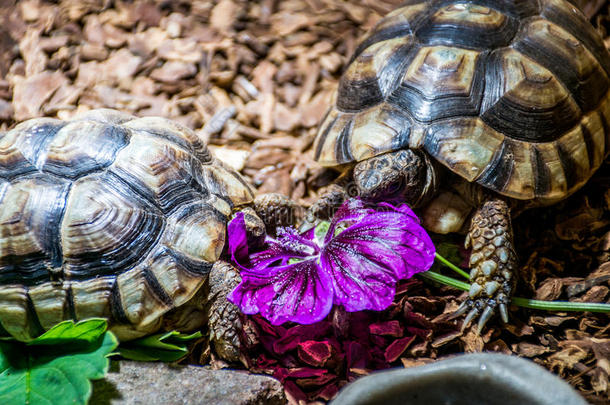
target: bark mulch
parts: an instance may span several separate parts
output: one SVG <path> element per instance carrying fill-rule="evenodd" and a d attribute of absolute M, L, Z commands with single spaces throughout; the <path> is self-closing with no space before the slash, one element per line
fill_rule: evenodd
<path fill-rule="evenodd" d="M 314 164 L 310 150 L 317 126 L 327 109 L 343 68 L 360 36 L 402 0 L 320 0 L 120 1 L 102 0 L 20 1 L 0 0 L 0 132 L 22 120 L 42 116 L 69 118 L 85 110 L 102 107 L 114 108 L 142 116 L 159 115 L 181 122 L 205 138 L 216 155 L 243 173 L 262 192 L 282 192 L 308 207 L 318 196 L 318 190 L 338 175 Z M 494 319 L 481 336 L 459 332 L 459 321 L 447 321 L 447 315 L 456 309 L 463 296 L 459 291 L 414 280 L 402 284 L 394 306 L 381 313 L 347 314 L 338 310 L 316 328 L 288 325 L 273 328 L 257 316 L 245 321 L 249 354 L 243 361 L 251 371 L 271 373 L 282 381 L 295 401 L 328 401 L 342 385 L 377 368 L 418 365 L 461 352 L 489 350 L 526 356 L 564 378 L 595 405 L 610 402 L 610 335 L 608 315 L 585 313 L 554 313 L 520 309 L 511 311 L 511 324 L 504 326 Z M 516 241 L 521 263 L 518 296 L 550 300 L 610 302 L 610 172 L 607 162 L 582 191 L 554 207 L 527 211 L 515 219 Z M 601 1 L 582 1 L 609 45 L 610 5 Z M 438 247 L 455 261 L 463 261 L 462 235 L 438 239 Z M 205 350 L 199 358 L 219 368 L 223 365 Z"/>

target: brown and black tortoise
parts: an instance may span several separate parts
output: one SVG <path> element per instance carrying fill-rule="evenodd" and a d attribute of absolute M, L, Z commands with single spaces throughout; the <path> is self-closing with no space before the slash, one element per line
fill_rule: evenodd
<path fill-rule="evenodd" d="M 339 204 L 346 195 L 346 185 L 353 185 L 358 195 L 369 200 L 399 199 L 422 208 L 424 224 L 431 232 L 444 233 L 462 231 L 466 219 L 472 217 L 465 246 L 472 248 L 470 297 L 458 310 L 459 315 L 469 311 L 464 326 L 479 315 L 479 331 L 498 307 L 504 322 L 508 319 L 507 308 L 515 282 L 513 274 L 517 261 L 513 245 L 510 211 L 551 204 L 567 197 L 583 186 L 601 164 L 610 149 L 610 56 L 600 36 L 579 10 L 566 0 L 477 0 L 467 1 L 413 0 L 384 17 L 361 42 L 340 80 L 335 101 L 321 125 L 314 144 L 314 158 L 323 165 L 341 168 L 344 174 L 309 211 L 309 220 L 327 215 L 329 206 Z"/>
<path fill-rule="evenodd" d="M 239 272 L 221 258 L 227 237 L 226 224 L 235 210 L 244 210 L 249 236 L 255 241 L 265 235 L 265 225 L 254 208 L 270 219 L 269 226 L 284 225 L 271 211 L 293 203 L 285 197 L 269 195 L 255 199 L 252 189 L 240 175 L 211 156 L 207 147 L 193 131 L 169 120 L 157 117 L 138 118 L 116 111 L 103 109 L 91 111 L 72 121 L 44 118 L 29 120 L 0 135 L 0 324 L 4 332 L 22 340 L 30 340 L 63 320 L 80 320 L 93 317 L 106 318 L 120 340 L 129 340 L 163 329 L 193 330 L 208 323 L 211 339 L 219 355 L 228 360 L 238 360 L 241 323 L 236 306 L 227 301 L 226 296 L 240 281 Z"/>

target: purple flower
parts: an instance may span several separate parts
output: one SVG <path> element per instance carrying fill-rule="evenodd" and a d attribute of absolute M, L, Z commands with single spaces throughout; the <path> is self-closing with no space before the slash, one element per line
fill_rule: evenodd
<path fill-rule="evenodd" d="M 415 215 L 406 204 L 397 208 L 389 204 L 380 204 L 376 209 L 368 208 L 358 199 L 352 199 L 345 202 L 332 219 L 325 236 L 319 237 L 314 229 L 300 234 L 292 228 L 285 228 L 280 231 L 277 238 L 266 237 L 267 249 L 253 254 L 248 253 L 245 223 L 243 213 L 238 213 L 229 224 L 229 250 L 233 260 L 241 269 L 242 282 L 229 294 L 229 300 L 235 304 L 246 314 L 260 313 L 276 326 L 289 320 L 307 325 L 324 319 L 334 304 L 342 305 L 347 311 L 374 310 L 383 310 L 392 303 L 395 293 L 396 282 L 429 269 L 434 261 L 435 250 L 432 242 Z"/>

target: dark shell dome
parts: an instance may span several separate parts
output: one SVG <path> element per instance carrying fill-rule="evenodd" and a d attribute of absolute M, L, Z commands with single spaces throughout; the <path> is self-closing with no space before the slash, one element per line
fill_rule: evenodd
<path fill-rule="evenodd" d="M 105 317 L 119 324 L 133 325 L 136 329 L 158 322 L 165 312 L 188 301 L 203 283 L 224 245 L 226 222 L 233 207 L 252 202 L 254 195 L 240 175 L 216 162 L 195 133 L 168 120 L 160 118 L 137 118 L 110 110 L 95 110 L 72 122 L 43 118 L 26 121 L 0 136 L 0 323 L 5 330 L 16 337 L 27 339 L 63 320 Z"/>
<path fill-rule="evenodd" d="M 413 1 L 389 14 L 363 39 L 340 81 L 335 102 L 321 126 L 314 145 L 315 159 L 324 165 L 331 166 L 361 161 L 379 154 L 407 147 L 422 148 L 451 170 L 466 179 L 512 198 L 551 202 L 565 197 L 583 185 L 602 162 L 610 145 L 610 56 L 599 35 L 578 9 L 565 0 L 479 0 L 449 1 Z"/>

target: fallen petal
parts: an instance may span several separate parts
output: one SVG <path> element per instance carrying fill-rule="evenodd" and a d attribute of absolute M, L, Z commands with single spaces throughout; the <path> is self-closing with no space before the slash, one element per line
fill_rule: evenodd
<path fill-rule="evenodd" d="M 349 341 L 345 344 L 346 362 L 347 369 L 365 369 L 370 359 L 370 354 L 366 347 L 360 343 L 352 341 Z"/>
<path fill-rule="evenodd" d="M 321 399 L 325 401 L 329 401 L 333 399 L 337 394 L 339 390 L 339 386 L 338 388 L 336 381 L 335 383 L 332 383 L 328 384 L 320 390 L 316 392 L 312 395 L 312 399 Z"/>
<path fill-rule="evenodd" d="M 328 370 L 324 369 L 313 368 L 307 367 L 299 367 L 301 368 L 296 368 L 288 370 L 286 377 L 295 378 L 316 378 L 321 377 L 328 374 Z"/>
<path fill-rule="evenodd" d="M 415 336 L 411 336 L 399 339 L 398 339 L 393 342 L 386 348 L 385 353 L 384 352 L 386 361 L 390 363 L 396 361 L 403 353 L 415 338 Z"/>
<path fill-rule="evenodd" d="M 306 394 L 300 389 L 294 381 L 283 381 L 283 387 L 287 395 L 292 401 L 294 403 L 306 403 L 308 398 Z M 276 378 L 278 377 L 273 376 Z"/>
<path fill-rule="evenodd" d="M 300 359 L 306 363 L 316 367 L 323 367 L 333 354 L 333 348 L 329 342 L 310 341 L 312 340 L 303 342 L 298 345 L 298 354 Z"/>
<path fill-rule="evenodd" d="M 391 321 L 375 323 L 370 325 L 369 328 L 371 334 L 385 336 L 402 337 L 404 332 L 403 328 L 397 320 L 391 320 Z"/>
<path fill-rule="evenodd" d="M 299 325 L 289 328 L 283 337 L 275 342 L 273 346 L 274 352 L 278 354 L 283 354 L 290 350 L 296 349 L 299 345 L 301 343 L 305 341 L 321 338 L 327 336 L 331 330 L 331 326 L 329 322 L 321 321 L 323 322 L 318 322 L 313 325 Z"/>
<path fill-rule="evenodd" d="M 292 321 L 304 324 L 310 324 L 323 319 L 329 313 L 332 306 L 332 296 L 331 281 L 326 273 L 320 270 L 314 259 L 308 259 L 293 264 L 265 268 L 266 274 L 262 271 L 242 273 L 242 282 L 229 294 L 228 299 L 240 308 L 243 313 L 248 314 L 259 313 L 274 325 L 278 325 L 288 321 Z"/>

